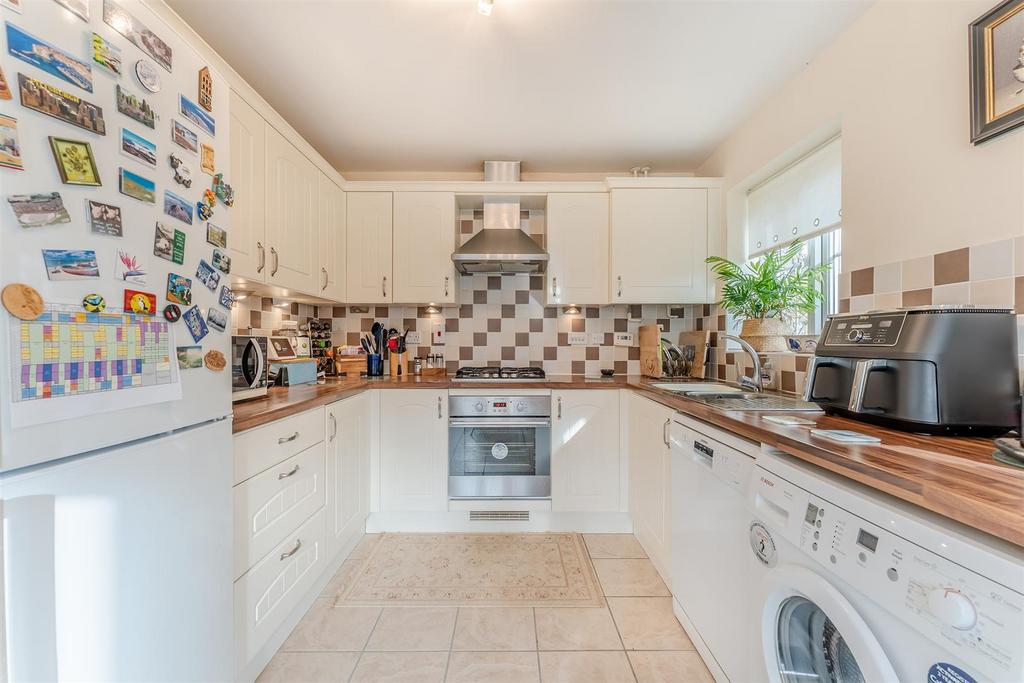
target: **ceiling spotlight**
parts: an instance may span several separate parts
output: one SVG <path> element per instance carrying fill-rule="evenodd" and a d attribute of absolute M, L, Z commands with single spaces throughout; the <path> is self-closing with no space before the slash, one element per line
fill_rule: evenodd
<path fill-rule="evenodd" d="M 490 16 L 492 13 L 494 0 L 478 0 L 478 5 L 477 9 L 480 14 L 486 16 Z"/>

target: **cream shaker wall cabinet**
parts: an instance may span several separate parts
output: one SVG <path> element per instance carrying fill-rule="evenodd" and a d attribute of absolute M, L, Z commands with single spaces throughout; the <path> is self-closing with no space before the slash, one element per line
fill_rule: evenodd
<path fill-rule="evenodd" d="M 319 172 L 319 212 L 317 245 L 319 265 L 316 295 L 323 298 L 339 301 L 346 301 L 347 236 L 346 193 L 323 173 Z"/>
<path fill-rule="evenodd" d="M 231 182 L 238 199 L 230 210 L 232 214 L 232 226 L 228 241 L 228 248 L 232 261 L 232 274 L 256 282 L 266 282 L 266 209 L 264 198 L 266 183 L 266 124 L 263 118 L 235 92 L 230 92 L 230 167 L 232 171 Z M 215 215 L 213 223 L 217 223 Z"/>
<path fill-rule="evenodd" d="M 395 192 L 393 198 L 394 219 L 393 232 L 393 245 L 394 301 L 403 303 L 450 304 L 457 302 L 458 281 L 451 255 L 456 247 L 456 202 L 454 192 L 418 192 Z"/>
<path fill-rule="evenodd" d="M 595 193 L 550 193 L 547 198 L 547 247 L 549 254 L 546 283 L 546 304 L 609 304 L 608 254 L 609 224 L 609 212 L 608 193 Z"/>
<path fill-rule="evenodd" d="M 393 192 L 367 192 L 357 191 L 346 193 L 347 215 L 347 249 L 346 288 L 347 300 L 354 303 L 388 303 L 396 300 L 394 296 L 394 280 L 392 276 L 393 222 Z"/>
<path fill-rule="evenodd" d="M 310 293 L 318 291 L 317 279 L 319 264 L 317 253 L 317 240 L 319 213 L 318 200 L 319 170 L 283 136 L 267 124 L 267 186 L 266 201 L 268 254 L 266 271 L 268 283 L 285 288 Z"/>

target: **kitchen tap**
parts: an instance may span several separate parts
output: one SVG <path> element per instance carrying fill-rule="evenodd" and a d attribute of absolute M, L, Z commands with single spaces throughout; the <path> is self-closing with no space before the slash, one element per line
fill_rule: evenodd
<path fill-rule="evenodd" d="M 763 392 L 763 384 L 761 376 L 761 365 L 759 357 L 757 353 L 749 343 L 737 336 L 731 335 L 722 335 L 723 339 L 736 341 L 747 354 L 751 357 L 753 365 L 754 371 L 752 379 L 741 374 L 739 381 L 741 386 L 752 390 L 759 393 Z"/>

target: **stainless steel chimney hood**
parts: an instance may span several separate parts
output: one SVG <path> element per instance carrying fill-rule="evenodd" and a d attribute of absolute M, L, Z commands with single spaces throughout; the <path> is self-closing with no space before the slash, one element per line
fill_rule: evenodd
<path fill-rule="evenodd" d="M 496 274 L 543 273 L 550 255 L 520 228 L 520 200 L 519 196 L 497 195 L 486 195 L 484 199 L 483 229 L 452 254 L 452 260 L 461 274 Z M 498 161 L 486 161 L 484 165 L 484 180 L 488 182 L 518 182 L 520 177 L 520 162 Z"/>

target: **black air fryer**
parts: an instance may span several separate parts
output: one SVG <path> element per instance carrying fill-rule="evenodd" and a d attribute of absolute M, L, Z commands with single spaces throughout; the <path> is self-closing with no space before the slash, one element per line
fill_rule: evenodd
<path fill-rule="evenodd" d="M 827 322 L 807 371 L 805 399 L 817 403 L 827 412 L 906 431 L 936 434 L 998 435 L 1017 428 L 1020 417 L 1020 395 L 1015 317 L 1010 310 L 963 307 L 927 307 L 832 316 Z"/>

